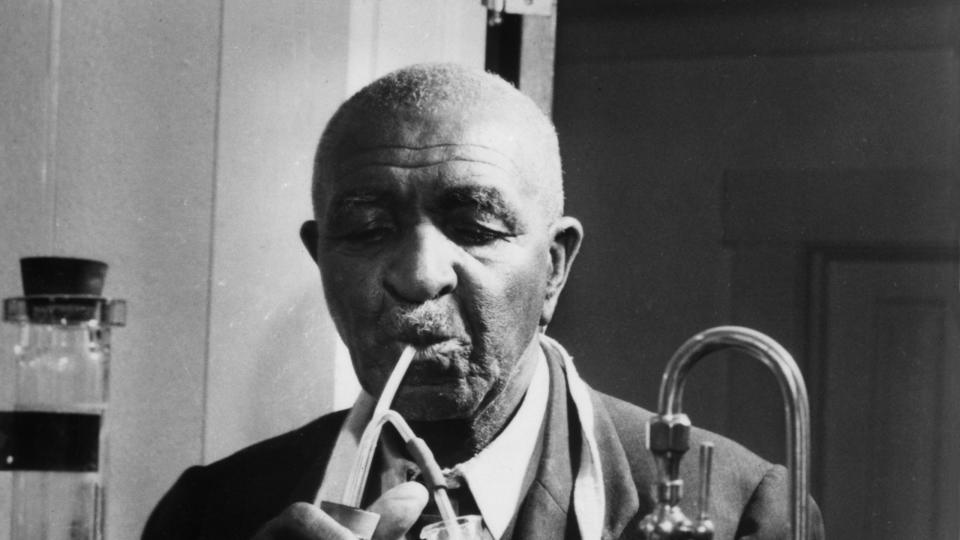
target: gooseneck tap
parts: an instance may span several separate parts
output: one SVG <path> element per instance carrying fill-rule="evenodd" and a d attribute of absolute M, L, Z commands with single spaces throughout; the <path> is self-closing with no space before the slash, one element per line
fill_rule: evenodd
<path fill-rule="evenodd" d="M 680 463 L 689 446 L 690 420 L 682 411 L 682 398 L 686 377 L 699 360 L 716 351 L 732 349 L 746 352 L 763 363 L 773 371 L 783 396 L 787 430 L 787 466 L 790 472 L 790 537 L 794 540 L 806 540 L 808 536 L 808 487 L 810 452 L 808 396 L 802 376 L 792 356 L 773 339 L 752 329 L 733 326 L 724 326 L 710 329 L 694 336 L 677 350 L 666 367 L 660 387 L 658 413 L 647 426 L 647 444 L 657 463 L 659 477 L 656 483 L 657 504 L 653 512 L 644 518 L 640 527 L 647 540 L 712 540 L 713 527 L 708 514 L 708 505 L 712 447 L 701 448 L 701 486 L 699 515 L 696 523 L 687 518 L 679 508 L 684 483 L 680 477 Z"/>

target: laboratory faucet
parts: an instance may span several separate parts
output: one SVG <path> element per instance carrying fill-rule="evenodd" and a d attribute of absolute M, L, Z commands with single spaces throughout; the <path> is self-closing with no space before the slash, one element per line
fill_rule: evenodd
<path fill-rule="evenodd" d="M 683 494 L 683 481 L 680 477 L 680 463 L 689 446 L 691 422 L 682 411 L 682 398 L 686 377 L 697 362 L 711 353 L 723 350 L 740 350 L 761 361 L 774 372 L 783 397 L 787 429 L 787 466 L 789 470 L 790 536 L 793 540 L 808 540 L 808 486 L 810 453 L 808 396 L 802 376 L 792 356 L 773 339 L 752 329 L 734 326 L 723 326 L 707 330 L 691 338 L 676 351 L 666 367 L 660 386 L 658 413 L 647 425 L 647 445 L 657 463 L 658 479 L 655 483 L 656 503 L 654 510 L 641 521 L 640 530 L 646 540 L 713 540 L 714 526 L 709 516 L 710 481 L 713 447 L 707 442 L 700 449 L 700 486 L 698 515 L 696 520 L 688 519 L 679 507 Z"/>

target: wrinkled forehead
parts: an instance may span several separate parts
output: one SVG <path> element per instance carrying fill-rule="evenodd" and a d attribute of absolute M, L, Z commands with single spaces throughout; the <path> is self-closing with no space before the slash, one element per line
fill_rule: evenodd
<path fill-rule="evenodd" d="M 426 113 L 399 111 L 377 114 L 364 111 L 354 112 L 343 122 L 334 142 L 321 159 L 322 176 L 328 180 L 348 176 L 359 168 L 372 165 L 394 165 L 400 167 L 422 167 L 451 162 L 479 163 L 496 167 L 513 176 L 524 191 L 536 191 L 540 188 L 535 146 L 523 137 L 523 128 L 503 116 L 484 111 L 445 110 Z"/>
<path fill-rule="evenodd" d="M 526 156 L 516 151 L 516 143 L 519 138 L 519 126 L 512 125 L 509 119 L 493 112 L 447 109 L 431 112 L 395 111 L 388 113 L 358 112 L 351 115 L 344 124 L 344 130 L 336 147 L 337 158 L 342 160 L 364 151 L 381 148 L 405 148 L 418 149 L 463 146 L 473 148 L 487 148 L 490 154 L 498 154 L 497 158 L 515 161 L 514 166 L 519 167 Z"/>
<path fill-rule="evenodd" d="M 506 176 L 518 179 L 524 174 L 510 156 L 495 148 L 473 143 L 440 143 L 420 145 L 394 145 L 388 144 L 358 148 L 343 153 L 332 165 L 333 179 L 338 180 L 346 179 L 366 169 L 380 167 L 394 167 L 404 169 L 416 169 L 450 165 L 471 165 L 498 169 Z"/>

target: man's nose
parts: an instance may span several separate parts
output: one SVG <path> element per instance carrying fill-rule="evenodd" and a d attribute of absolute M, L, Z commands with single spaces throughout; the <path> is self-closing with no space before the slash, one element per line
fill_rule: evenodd
<path fill-rule="evenodd" d="M 453 291 L 457 285 L 457 275 L 455 267 L 455 245 L 439 230 L 431 224 L 427 223 L 416 226 L 398 247 L 386 271 L 384 285 L 388 292 L 399 300 L 412 303 L 421 303 L 438 298 Z"/>

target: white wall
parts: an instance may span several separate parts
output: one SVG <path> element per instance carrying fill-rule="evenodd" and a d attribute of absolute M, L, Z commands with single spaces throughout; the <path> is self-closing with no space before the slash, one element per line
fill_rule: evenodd
<path fill-rule="evenodd" d="M 298 226 L 310 216 L 309 184 L 314 146 L 324 124 L 346 95 L 383 73 L 414 61 L 447 60 L 482 66 L 485 30 L 483 8 L 468 2 L 383 0 L 352 2 L 227 2 L 224 13 L 217 160 L 205 459 L 210 462 L 256 440 L 298 426 L 322 412 L 350 405 L 358 387 L 323 304 L 317 270 L 299 243 Z M 318 357 L 337 361 L 317 362 Z"/>
<path fill-rule="evenodd" d="M 111 456 L 108 498 L 108 539 L 136 538 L 152 506 L 186 465 L 210 461 L 351 401 L 356 385 L 323 305 L 317 272 L 299 244 L 297 228 L 310 215 L 308 191 L 313 146 L 326 120 L 342 98 L 377 75 L 407 63 L 442 58 L 482 67 L 485 15 L 479 2 L 368 0 L 231 1 L 199 0 L 172 2 L 34 0 L 0 3 L 0 254 L 0 296 L 20 294 L 18 258 L 29 255 L 50 254 L 100 258 L 111 265 L 104 294 L 129 300 L 128 326 L 115 332 L 111 387 Z"/>
<path fill-rule="evenodd" d="M 129 300 L 129 326 L 115 333 L 110 416 L 111 442 L 108 501 L 110 537 L 133 539 L 150 505 L 183 466 L 198 459 L 202 450 L 204 382 L 208 316 L 212 188 L 219 38 L 219 2 L 212 0 L 164 4 L 141 2 L 64 2 L 58 15 L 56 1 L 0 3 L 0 36 L 2 140 L 0 238 L 3 295 L 20 294 L 18 257 L 52 253 L 101 259 L 112 265 L 104 293 Z"/>

